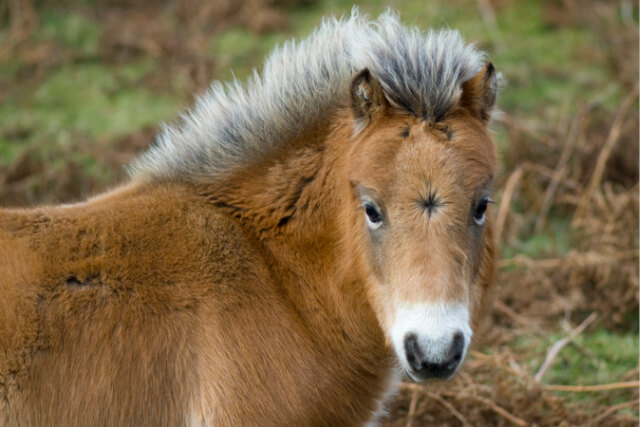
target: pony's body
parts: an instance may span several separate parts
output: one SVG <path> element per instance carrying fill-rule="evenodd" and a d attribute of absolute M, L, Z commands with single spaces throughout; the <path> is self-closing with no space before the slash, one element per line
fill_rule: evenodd
<path fill-rule="evenodd" d="M 334 426 L 367 419 L 382 388 L 390 362 L 380 331 L 364 331 L 340 319 L 345 313 L 319 292 L 330 279 L 327 267 L 332 260 L 313 262 L 310 250 L 292 257 L 291 265 L 278 265 L 276 255 L 293 255 L 275 240 L 261 245 L 235 222 L 200 196 L 197 189 L 186 185 L 128 187 L 109 197 L 75 206 L 2 213 L 1 222 L 3 296 L 0 313 L 2 350 L 0 354 L 4 405 L 0 408 L 6 424 L 33 425 L 181 425 L 206 420 L 213 425 L 268 425 L 277 421 L 287 425 L 303 425 L 321 419 Z M 293 287 L 316 297 L 307 302 L 315 315 L 299 316 L 298 311 L 309 311 L 287 295 Z M 364 324 L 373 313 L 353 310 L 348 314 Z M 315 334 L 318 328 L 332 333 Z"/>
<path fill-rule="evenodd" d="M 0 425 L 357 425 L 370 421 L 397 370 L 394 354 L 406 350 L 399 363 L 413 379 L 453 375 L 470 341 L 470 328 L 457 313 L 463 308 L 475 318 L 493 275 L 493 246 L 490 226 L 468 226 L 467 203 L 473 210 L 495 171 L 495 153 L 485 125 L 493 100 L 486 99 L 493 68 L 480 69 L 473 57 L 468 70 L 456 74 L 451 96 L 421 111 L 398 94 L 387 98 L 390 82 L 361 73 L 347 90 L 354 73 L 337 78 L 315 119 L 284 133 L 278 143 L 271 141 L 287 121 L 261 122 L 258 132 L 244 119 L 260 117 L 261 106 L 240 113 L 227 105 L 236 130 L 212 126 L 226 145 L 212 148 L 197 143 L 206 136 L 206 97 L 181 131 L 167 130 L 158 147 L 139 162 L 131 183 L 81 204 L 0 212 Z M 415 311 L 413 301 L 432 307 L 456 307 L 424 338 L 419 330 L 394 332 L 411 318 L 400 313 Z M 406 220 L 405 192 L 429 182 L 429 201 L 419 201 L 430 221 L 411 226 Z M 327 24 L 346 32 L 356 30 L 375 38 L 397 23 L 388 15 L 374 28 L 359 18 Z M 423 262 L 420 233 L 428 226 L 432 243 L 449 235 L 451 249 L 444 248 Z M 249 143 L 244 164 L 239 165 L 241 153 L 228 142 L 242 133 L 271 139 L 259 149 Z M 370 214 L 374 201 L 385 206 L 384 236 L 378 234 L 376 216 L 368 217 L 369 234 L 359 204 Z M 453 219 L 442 223 L 436 212 L 450 209 Z M 445 199 L 440 205 L 431 193 L 432 184 Z M 336 76 L 359 64 L 337 65 Z M 421 276 L 433 279 L 433 286 L 423 286 Z M 341 52 L 350 47 L 341 39 L 336 44 Z M 426 170 L 421 159 L 438 160 Z M 399 161 L 390 175 L 383 168 Z M 190 137 L 177 146 L 169 140 Z M 372 69 L 374 77 L 384 77 L 383 71 Z M 384 245 L 392 235 L 397 245 Z M 419 278 L 406 280 L 407 271 Z M 427 345 L 435 335 L 439 344 Z M 466 213 L 455 214 L 459 204 Z"/>

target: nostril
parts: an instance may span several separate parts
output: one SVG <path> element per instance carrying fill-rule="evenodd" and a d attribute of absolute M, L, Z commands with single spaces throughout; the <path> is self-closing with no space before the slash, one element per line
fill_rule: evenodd
<path fill-rule="evenodd" d="M 461 350 L 464 346 L 464 337 L 462 333 L 462 332 L 459 331 L 454 334 L 453 344 L 455 348 L 460 348 Z"/>
<path fill-rule="evenodd" d="M 406 357 L 409 364 L 414 370 L 420 370 L 422 365 L 422 359 L 423 357 L 418 345 L 416 335 L 412 333 L 405 335 L 404 344 Z"/>
<path fill-rule="evenodd" d="M 457 364 L 461 360 L 464 350 L 464 335 L 459 331 L 455 333 L 453 341 L 451 347 L 450 352 L 451 358 L 451 362 L 455 362 Z"/>

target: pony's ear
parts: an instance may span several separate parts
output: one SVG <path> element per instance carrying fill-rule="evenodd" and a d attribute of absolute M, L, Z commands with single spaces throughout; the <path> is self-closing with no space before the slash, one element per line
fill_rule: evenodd
<path fill-rule="evenodd" d="M 356 120 L 365 126 L 376 114 L 384 113 L 389 105 L 384 93 L 383 89 L 379 82 L 373 77 L 366 67 L 353 78 L 351 88 L 351 105 L 354 116 Z"/>
<path fill-rule="evenodd" d="M 484 122 L 488 122 L 490 118 L 492 109 L 494 108 L 498 91 L 498 78 L 497 73 L 493 64 L 489 62 L 481 71 L 472 78 L 462 84 L 461 106 L 467 109 L 470 113 Z"/>

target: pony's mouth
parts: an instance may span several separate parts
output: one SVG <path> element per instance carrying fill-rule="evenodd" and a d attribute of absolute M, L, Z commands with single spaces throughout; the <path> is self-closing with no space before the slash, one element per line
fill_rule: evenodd
<path fill-rule="evenodd" d="M 461 365 L 461 362 L 453 366 L 449 366 L 439 369 L 434 370 L 431 375 L 422 373 L 418 373 L 409 368 L 403 367 L 403 370 L 406 376 L 413 382 L 418 383 L 436 381 L 447 381 L 452 379 L 457 373 Z"/>

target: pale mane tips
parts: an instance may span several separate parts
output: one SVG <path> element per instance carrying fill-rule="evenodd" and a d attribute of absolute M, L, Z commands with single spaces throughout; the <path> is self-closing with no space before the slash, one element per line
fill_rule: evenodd
<path fill-rule="evenodd" d="M 129 170 L 132 177 L 145 180 L 165 179 L 192 180 L 202 177 L 211 182 L 224 173 L 237 167 L 249 165 L 329 115 L 348 92 L 351 79 L 364 68 L 368 68 L 394 103 L 424 118 L 437 119 L 456 103 L 460 95 L 461 85 L 481 70 L 485 62 L 485 54 L 472 44 L 466 44 L 458 32 L 451 30 L 425 31 L 403 25 L 395 12 L 388 10 L 375 20 L 370 20 L 354 6 L 349 16 L 340 18 L 329 17 L 304 40 L 287 42 L 276 48 L 267 58 L 261 71 L 257 71 L 243 84 L 236 80 L 226 83 L 214 82 L 205 94 L 197 98 L 194 107 L 184 114 L 177 125 L 164 126 L 149 150 L 132 163 Z"/>

